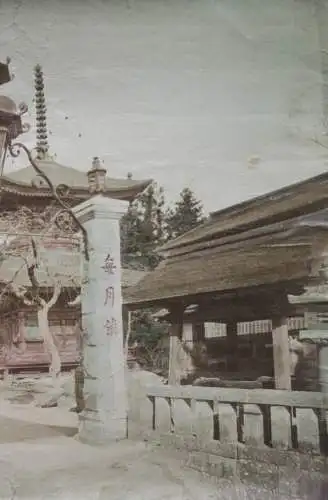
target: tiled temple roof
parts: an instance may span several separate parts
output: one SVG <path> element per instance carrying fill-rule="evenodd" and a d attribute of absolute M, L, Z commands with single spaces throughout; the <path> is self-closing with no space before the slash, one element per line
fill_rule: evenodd
<path fill-rule="evenodd" d="M 83 194 L 88 197 L 90 196 L 87 174 L 80 170 L 62 165 L 49 158 L 37 161 L 38 166 L 47 174 L 55 186 L 64 184 L 71 188 L 72 192 Z M 3 188 L 13 189 L 18 192 L 24 194 L 32 194 L 36 196 L 46 196 L 51 194 L 45 183 L 43 185 L 37 184 L 36 173 L 32 166 L 28 166 L 3 176 Z M 145 189 L 152 181 L 148 180 L 116 179 L 117 178 L 106 177 L 106 187 L 104 195 L 125 199 L 125 198 L 134 197 Z"/>
<path fill-rule="evenodd" d="M 35 81 L 36 133 L 37 164 L 42 169 L 52 182 L 54 186 L 65 185 L 70 188 L 69 197 L 75 199 L 79 202 L 91 197 L 89 187 L 87 173 L 77 169 L 59 164 L 54 159 L 49 153 L 50 148 L 48 140 L 46 105 L 43 74 L 41 66 L 37 65 L 34 71 Z M 31 165 L 12 172 L 6 173 L 2 176 L 1 189 L 3 193 L 13 194 L 38 198 L 45 198 L 53 196 L 45 181 L 39 178 Z M 153 181 L 149 179 L 143 180 L 132 180 L 130 175 L 125 179 L 118 179 L 107 176 L 105 180 L 105 187 L 103 195 L 115 198 L 127 200 L 132 200 L 148 186 Z"/>

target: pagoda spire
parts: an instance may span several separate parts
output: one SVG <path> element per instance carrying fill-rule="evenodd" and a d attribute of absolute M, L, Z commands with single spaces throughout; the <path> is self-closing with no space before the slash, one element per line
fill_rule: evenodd
<path fill-rule="evenodd" d="M 44 90 L 44 83 L 42 67 L 40 65 L 36 65 L 34 69 L 35 83 L 35 97 L 36 119 L 36 139 L 37 159 L 40 160 L 45 159 L 48 155 L 49 147 L 48 138 L 47 123 L 46 110 L 47 112 Z"/>

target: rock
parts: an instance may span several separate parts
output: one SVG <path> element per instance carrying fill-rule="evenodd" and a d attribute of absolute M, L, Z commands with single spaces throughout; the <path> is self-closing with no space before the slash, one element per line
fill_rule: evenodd
<path fill-rule="evenodd" d="M 39 406 L 42 408 L 49 408 L 56 407 L 58 406 L 58 402 L 56 400 L 52 400 L 52 399 Z"/>
<path fill-rule="evenodd" d="M 61 377 L 60 382 L 63 389 L 63 392 L 65 396 L 70 397 L 74 397 L 75 393 L 74 370 L 72 372 Z"/>
<path fill-rule="evenodd" d="M 75 398 L 72 396 L 66 396 L 66 394 L 63 394 L 58 400 L 58 407 L 63 408 L 69 409 L 69 410 L 76 405 Z"/>
<path fill-rule="evenodd" d="M 145 370 L 141 370 L 140 369 L 136 370 L 128 370 L 126 373 L 126 377 L 128 388 L 130 383 L 137 383 L 141 385 L 141 386 L 158 385 L 163 385 L 163 379 L 159 376 L 151 372 Z"/>
<path fill-rule="evenodd" d="M 56 388 L 44 394 L 40 394 L 36 396 L 35 401 L 36 406 L 43 408 L 48 408 L 58 406 L 58 402 L 61 397 L 62 397 L 63 393 L 63 389 L 61 388 Z"/>

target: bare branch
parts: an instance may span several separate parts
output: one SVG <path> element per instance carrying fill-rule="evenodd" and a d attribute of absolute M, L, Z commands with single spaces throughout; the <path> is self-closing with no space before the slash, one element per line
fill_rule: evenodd
<path fill-rule="evenodd" d="M 37 266 L 36 264 L 32 264 L 28 266 L 27 267 L 27 271 L 30 282 L 31 282 L 32 290 L 37 293 L 39 288 L 39 284 L 37 279 L 36 277 L 35 270 Z"/>
<path fill-rule="evenodd" d="M 68 302 L 68 306 L 71 307 L 72 307 L 76 306 L 81 305 L 81 294 L 80 294 L 72 301 Z"/>
<path fill-rule="evenodd" d="M 36 303 L 32 300 L 27 299 L 26 295 L 27 293 L 27 291 L 25 287 L 16 285 L 13 283 L 11 283 L 9 287 L 8 287 L 11 292 L 18 298 L 23 301 L 25 305 L 30 306 L 36 305 L 34 304 Z"/>
<path fill-rule="evenodd" d="M 59 280 L 56 280 L 54 283 L 54 289 L 52 297 L 48 303 L 47 304 L 47 308 L 48 310 L 55 305 L 60 295 L 61 291 L 61 284 Z"/>
<path fill-rule="evenodd" d="M 326 144 L 322 142 L 318 139 L 316 138 L 312 138 L 312 142 L 313 142 L 318 145 L 326 149 L 328 149 L 328 144 Z"/>
<path fill-rule="evenodd" d="M 37 268 L 38 266 L 38 255 L 36 243 L 34 238 L 32 236 L 31 240 L 31 244 L 33 252 L 33 256 L 35 260 L 35 264 Z"/>

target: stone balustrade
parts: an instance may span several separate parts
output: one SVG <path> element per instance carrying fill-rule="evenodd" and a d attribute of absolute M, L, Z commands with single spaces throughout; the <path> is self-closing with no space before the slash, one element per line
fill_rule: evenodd
<path fill-rule="evenodd" d="M 188 451 L 188 459 L 199 468 L 207 472 L 212 472 L 220 476 L 238 472 L 239 477 L 250 474 L 255 471 L 257 477 L 270 482 L 275 475 L 285 473 L 286 485 L 292 476 L 296 485 L 297 477 L 307 475 L 311 470 L 311 482 L 318 480 L 327 473 L 328 440 L 327 435 L 328 399 L 323 393 L 262 389 L 245 389 L 160 385 L 162 386 L 146 386 L 144 404 L 138 403 L 138 408 L 145 408 L 136 415 L 135 408 L 130 407 L 130 418 L 135 421 L 139 415 L 139 431 L 144 439 Z M 128 430 L 133 435 L 133 421 Z"/>

